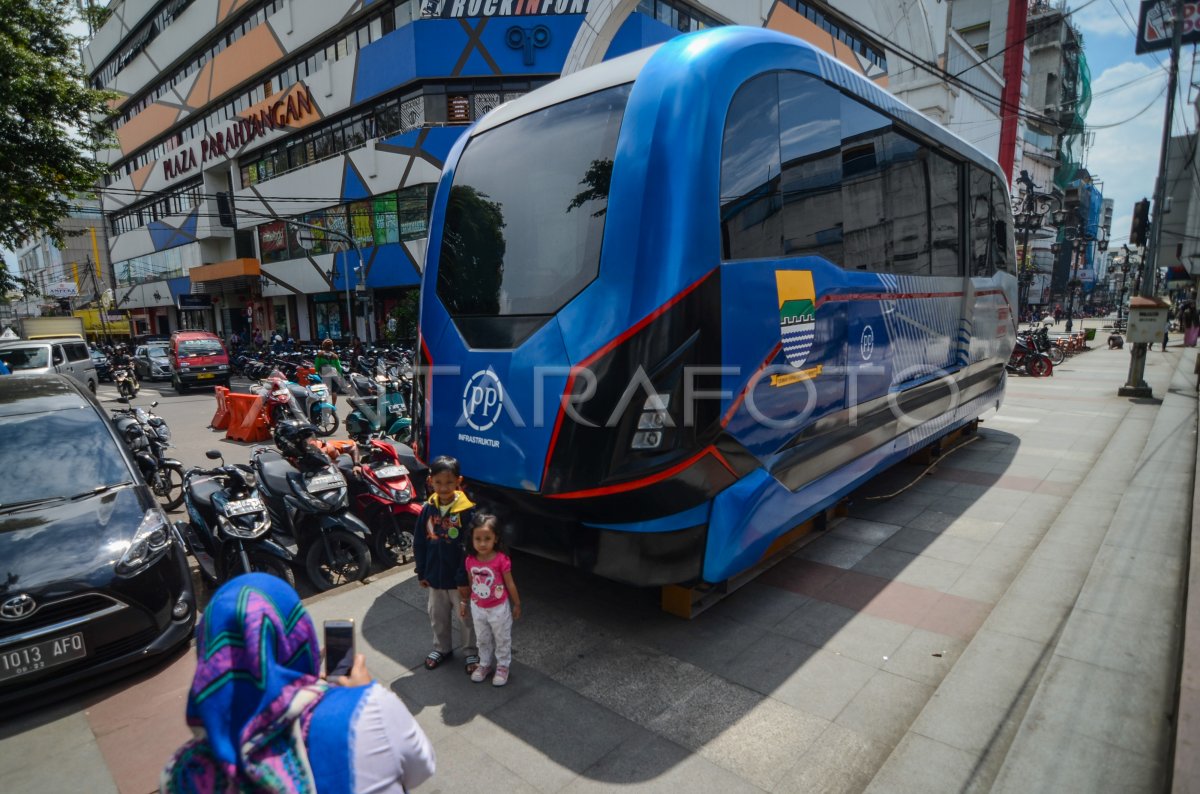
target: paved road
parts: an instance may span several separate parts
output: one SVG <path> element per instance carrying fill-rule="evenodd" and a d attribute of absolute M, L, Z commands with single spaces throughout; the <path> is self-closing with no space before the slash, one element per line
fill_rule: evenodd
<path fill-rule="evenodd" d="M 1156 400 L 1118 399 L 1129 353 L 1099 348 L 1065 363 L 1051 379 L 1012 378 L 1005 407 L 986 419 L 978 438 L 921 476 L 922 467 L 906 465 L 860 490 L 850 517 L 695 620 L 686 623 L 659 612 L 655 592 L 619 587 L 522 554 L 514 558 L 526 614 L 515 626 L 513 680 L 504 690 L 472 685 L 457 664 L 429 672 L 420 667 L 430 639 L 421 592 L 407 567 L 308 601 L 313 618 L 356 617 L 373 673 L 401 696 L 435 744 L 439 773 L 422 791 L 588 791 L 622 785 L 646 791 L 1120 791 L 1162 791 L 1169 778 L 1197 431 L 1192 349 L 1152 354 L 1147 372 Z M 181 706 L 194 663 L 187 655 L 151 674 L 0 725 L 0 776 L 6 792 L 75 790 L 141 792 L 153 789 L 162 760 L 186 737 Z M 214 403 L 208 394 L 163 399 L 159 409 L 173 426 L 185 461 L 199 459 L 208 445 L 247 454 L 204 428 Z M 870 500 L 915 480 L 892 499 Z"/>

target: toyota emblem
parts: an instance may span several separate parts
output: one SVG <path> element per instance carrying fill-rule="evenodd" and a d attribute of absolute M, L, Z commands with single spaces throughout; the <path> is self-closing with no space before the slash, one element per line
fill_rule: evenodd
<path fill-rule="evenodd" d="M 37 608 L 37 604 L 35 600 L 27 594 L 22 594 L 5 600 L 0 606 L 0 618 L 7 620 L 17 620 L 22 619 L 32 614 Z"/>

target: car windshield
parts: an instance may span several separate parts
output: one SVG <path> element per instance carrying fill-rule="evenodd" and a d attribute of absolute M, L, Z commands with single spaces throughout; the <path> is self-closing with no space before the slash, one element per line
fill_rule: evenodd
<path fill-rule="evenodd" d="M 201 340 L 187 340 L 179 343 L 180 357 L 209 356 L 220 355 L 222 351 L 221 345 L 217 342 L 213 340 L 199 339 Z"/>
<path fill-rule="evenodd" d="M 147 353 L 150 358 L 165 358 L 169 356 L 168 349 L 164 346 L 152 346 L 148 348 Z"/>
<path fill-rule="evenodd" d="M 0 469 L 6 475 L 0 479 L 0 508 L 16 503 L 66 497 L 131 480 L 132 476 L 115 440 L 101 417 L 90 407 L 0 417 L 0 435 L 6 442 L 0 446 Z"/>
<path fill-rule="evenodd" d="M 40 369 L 49 366 L 49 347 L 44 345 L 33 345 L 25 347 L 13 347 L 0 350 L 0 360 L 3 360 L 10 370 Z"/>

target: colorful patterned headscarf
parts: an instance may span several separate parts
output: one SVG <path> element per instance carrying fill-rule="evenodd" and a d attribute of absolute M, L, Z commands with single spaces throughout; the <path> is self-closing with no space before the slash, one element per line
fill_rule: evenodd
<path fill-rule="evenodd" d="M 279 578 L 256 573 L 237 577 L 219 588 L 197 626 L 197 667 L 187 703 L 187 722 L 198 736 L 177 752 L 162 774 L 161 789 L 165 792 L 316 792 L 327 763 L 320 763 L 315 776 L 306 745 L 314 709 L 331 690 L 318 677 L 320 653 L 313 624 L 295 591 Z M 341 748 L 322 748 L 322 753 L 343 761 L 331 786 L 321 779 L 323 793 L 344 788 L 348 780 L 350 722 L 364 689 L 347 689 L 330 701 L 341 701 L 341 707 L 329 710 L 328 716 L 342 724 L 322 727 L 321 736 L 345 737 Z"/>

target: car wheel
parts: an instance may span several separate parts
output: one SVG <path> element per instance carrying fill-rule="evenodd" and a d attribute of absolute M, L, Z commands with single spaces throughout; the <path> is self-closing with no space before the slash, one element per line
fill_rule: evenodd
<path fill-rule="evenodd" d="M 183 394 L 187 392 L 187 387 L 182 381 L 177 378 L 172 377 L 173 384 L 175 389 L 178 394 Z"/>
<path fill-rule="evenodd" d="M 96 392 L 97 386 L 94 380 L 89 379 L 87 385 L 90 392 L 94 395 Z"/>

